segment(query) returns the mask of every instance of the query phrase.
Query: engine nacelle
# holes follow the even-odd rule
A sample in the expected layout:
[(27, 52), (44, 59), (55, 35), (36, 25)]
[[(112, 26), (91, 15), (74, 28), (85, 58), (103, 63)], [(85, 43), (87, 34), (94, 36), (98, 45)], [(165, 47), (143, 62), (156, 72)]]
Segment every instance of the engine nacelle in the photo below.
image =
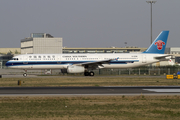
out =
[(77, 66), (71, 65), (73, 66), (68, 66), (67, 68), (67, 72), (70, 73), (83, 73), (85, 70), (86, 69), (82, 66)]

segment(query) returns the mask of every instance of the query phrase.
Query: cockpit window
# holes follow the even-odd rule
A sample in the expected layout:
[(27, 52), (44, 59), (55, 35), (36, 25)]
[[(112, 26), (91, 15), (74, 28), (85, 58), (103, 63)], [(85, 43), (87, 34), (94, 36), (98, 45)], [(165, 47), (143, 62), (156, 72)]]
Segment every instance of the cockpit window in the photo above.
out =
[(18, 60), (18, 58), (12, 58), (12, 60)]

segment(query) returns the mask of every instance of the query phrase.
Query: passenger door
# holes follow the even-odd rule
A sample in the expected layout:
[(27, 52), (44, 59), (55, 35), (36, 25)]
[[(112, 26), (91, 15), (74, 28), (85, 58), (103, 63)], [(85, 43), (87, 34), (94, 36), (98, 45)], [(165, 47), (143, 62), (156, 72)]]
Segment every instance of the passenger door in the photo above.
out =
[(57, 57), (57, 64), (61, 64), (61, 56), (59, 54)]
[(142, 63), (146, 63), (147, 61), (146, 55), (142, 55)]
[(28, 59), (26, 55), (24, 56), (23, 57), (23, 64), (28, 64)]

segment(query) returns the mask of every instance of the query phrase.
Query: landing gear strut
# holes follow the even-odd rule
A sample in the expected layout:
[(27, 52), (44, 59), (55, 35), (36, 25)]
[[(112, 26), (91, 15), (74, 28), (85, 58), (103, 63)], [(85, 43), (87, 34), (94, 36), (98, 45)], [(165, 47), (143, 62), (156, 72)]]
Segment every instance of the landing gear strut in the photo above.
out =
[(84, 72), (84, 76), (94, 76), (94, 72), (92, 71), (88, 72)]
[(26, 77), (27, 77), (27, 70), (24, 70), (24, 72), (23, 76)]

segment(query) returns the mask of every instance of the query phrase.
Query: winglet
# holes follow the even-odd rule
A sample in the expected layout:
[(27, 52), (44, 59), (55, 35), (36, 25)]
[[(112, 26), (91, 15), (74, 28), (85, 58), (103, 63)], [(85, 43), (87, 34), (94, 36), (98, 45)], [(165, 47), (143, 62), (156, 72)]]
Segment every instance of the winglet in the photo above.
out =
[(169, 31), (162, 31), (150, 46), (147, 50), (142, 53), (151, 53), (164, 54), (166, 46), (169, 33)]

